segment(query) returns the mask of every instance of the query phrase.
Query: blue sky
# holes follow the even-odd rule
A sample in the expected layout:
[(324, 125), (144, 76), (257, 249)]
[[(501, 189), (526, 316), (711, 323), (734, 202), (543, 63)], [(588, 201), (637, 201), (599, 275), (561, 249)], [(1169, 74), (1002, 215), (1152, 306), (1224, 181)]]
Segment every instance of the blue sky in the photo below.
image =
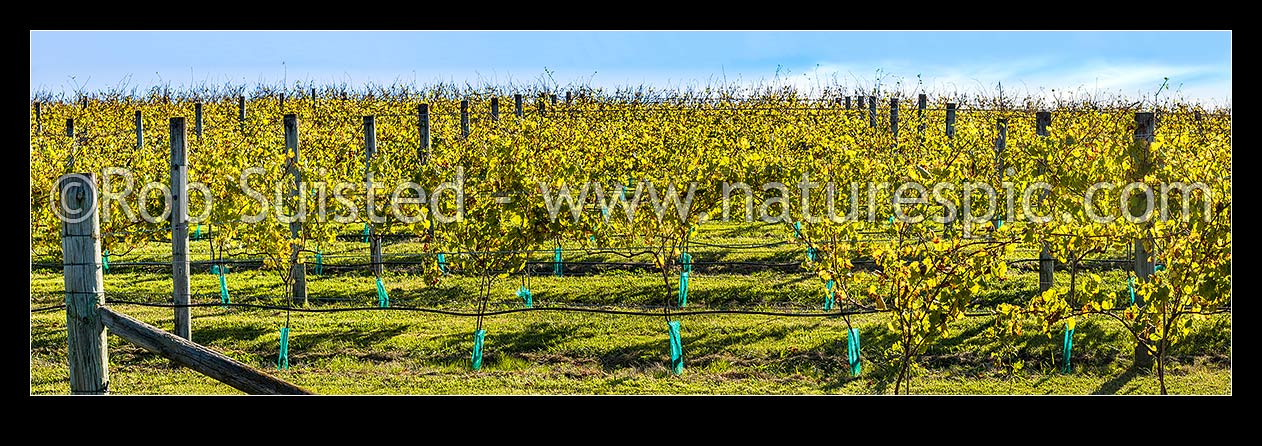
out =
[(30, 33), (31, 92), (71, 93), (77, 89), (100, 90), (123, 84), (141, 89), (168, 82), (174, 89), (189, 84), (247, 84), (310, 81), (339, 84), (452, 82), (479, 85), (537, 84), (550, 71), (552, 80), (562, 85), (572, 82), (603, 87), (646, 85), (663, 88), (725, 84), (791, 84), (809, 92), (835, 82), (848, 87), (871, 88), (879, 81), (883, 89), (916, 90), (918, 74), (926, 90), (937, 94), (993, 92), (997, 83), (1013, 94), (1050, 95), (1052, 91), (1151, 98), (1167, 76), (1172, 89), (1161, 96), (1181, 96), (1206, 103), (1231, 104), (1231, 34), (1227, 32), (374, 32), (45, 32)]

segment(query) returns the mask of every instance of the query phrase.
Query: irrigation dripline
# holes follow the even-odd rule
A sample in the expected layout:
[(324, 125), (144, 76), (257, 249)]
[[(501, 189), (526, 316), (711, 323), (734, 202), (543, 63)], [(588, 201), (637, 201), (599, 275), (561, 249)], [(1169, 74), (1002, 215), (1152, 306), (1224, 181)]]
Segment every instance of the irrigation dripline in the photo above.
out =
[[(235, 307), (293, 312), (316, 313), (334, 313), (358, 311), (396, 311), (419, 312), (461, 317), (493, 316), (538, 311), (576, 313), (588, 313), (656, 317), (662, 316), (660, 312), (617, 310), (602, 308), (589, 308), (562, 306), (554, 307), (534, 307), (487, 311), (479, 313), (416, 307), (358, 307), (336, 308), (305, 308), (286, 306), (240, 303), (201, 303), (179, 304), (106, 299), (106, 304), (129, 305), (166, 308)], [(756, 310), (724, 309), (696, 310), (672, 311), (671, 315), (688, 316), (727, 314), (758, 315), (784, 317), (832, 317), (884, 313), (898, 311), (894, 309), (865, 309), (846, 311), (811, 313), (799, 313)], [(1207, 311), (1189, 312), (1193, 314), (1211, 315), (1231, 312), (1231, 307), (1226, 307)], [(964, 312), (963, 317), (977, 317), (994, 316), (1000, 313), (993, 312)], [(31, 309), (32, 313), (65, 309), (65, 305)]]

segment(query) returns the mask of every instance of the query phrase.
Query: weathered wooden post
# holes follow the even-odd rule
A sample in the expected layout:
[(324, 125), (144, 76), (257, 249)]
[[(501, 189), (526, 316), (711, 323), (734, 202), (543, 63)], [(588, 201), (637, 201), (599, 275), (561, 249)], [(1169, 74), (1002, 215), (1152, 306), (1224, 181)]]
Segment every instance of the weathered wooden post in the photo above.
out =
[[(1043, 292), (1051, 288), (1054, 284), (1054, 259), (1050, 254), (1048, 244), (1044, 242), (1040, 253), (1039, 262), (1040, 269), (1039, 278), (1039, 291)], [(1036, 113), (1036, 134), (1040, 137), (1044, 138), (1049, 136), (1048, 127), (1051, 122), (1051, 113), (1046, 111)], [(1039, 168), (1039, 174), (1041, 175), (1046, 172), (1046, 167), (1047, 159), (1042, 159)], [(1042, 203), (1047, 193), (1047, 190), (1042, 190), (1039, 199), (1039, 203)]]
[(522, 95), (520, 94), (514, 94), (515, 111), (516, 117), (520, 119), (520, 118), (524, 117), (524, 112), (523, 108)]
[[(953, 144), (953, 137), (955, 133), (956, 107), (956, 103), (946, 103), (945, 129), (945, 133), (949, 140), (949, 144)], [(957, 217), (948, 215), (950, 211), (944, 205), (943, 216), (945, 220), (944, 227), (944, 234), (950, 237), (953, 233), (953, 224)]]
[(467, 99), (461, 101), (460, 106), (460, 117), (461, 121), (462, 137), (467, 138), (470, 132), (469, 125), (469, 114), (468, 110), (469, 102)]
[(291, 255), (290, 259), (292, 288), (291, 293), (292, 302), (296, 302), (303, 306), (307, 305), (307, 296), (305, 272), (305, 264), (298, 262), (301, 246), (299, 241), (302, 225), (297, 217), (303, 207), (299, 200), (304, 200), (299, 191), (299, 185), (301, 181), (301, 173), (298, 168), (300, 159), (298, 122), (296, 114), (286, 114), (283, 118), (284, 134), (286, 150), (292, 155), (288, 164), (287, 174), (291, 177), (292, 183), (289, 196), (294, 205), (297, 209), (291, 208), (290, 212), (294, 219), (290, 223), (291, 241)]
[[(370, 160), (375, 154), (377, 147), (375, 131), (375, 116), (370, 116), (363, 117), (364, 129), (365, 147), (366, 155), (365, 159), (366, 183), (369, 191), (372, 187), (372, 176), (369, 167)], [(374, 229), (370, 229), (370, 257), (371, 267), (374, 275), (380, 276), (383, 271), (380, 238)], [(467, 122), (467, 118), (463, 118), (467, 112), (467, 101), (462, 101), (462, 121)], [(367, 205), (370, 211), (375, 204), (370, 202)], [(372, 222), (370, 213), (368, 223), (371, 227)]]
[(874, 129), (877, 128), (877, 100), (876, 96), (869, 96), (869, 118), (870, 127)]
[(499, 108), (498, 97), (491, 97), (491, 118), (492, 122), (499, 122)]
[[(1151, 144), (1154, 140), (1155, 115), (1151, 112), (1136, 112), (1134, 116), (1135, 125), (1134, 142), (1131, 147), (1132, 176), (1131, 181), (1144, 182), (1144, 178), (1152, 171)], [(1151, 256), (1151, 251), (1144, 243), (1152, 244), (1151, 232), (1146, 231), (1145, 235), (1134, 240), (1134, 272), (1140, 282), (1148, 282), (1154, 271), (1155, 263)], [(1137, 343), (1134, 354), (1134, 366), (1147, 368), (1152, 366), (1153, 360), (1144, 343)], [(1142, 194), (1138, 197), (1132, 193), (1129, 199), (1127, 212), (1131, 215), (1137, 215), (1136, 210), (1146, 209), (1146, 199)], [(1136, 294), (1135, 305), (1144, 306), (1143, 296)], [(1146, 228), (1152, 225), (1148, 222)]]
[(918, 129), (918, 133), (923, 134), (926, 126), (924, 120), (924, 115), (927, 108), (927, 95), (923, 93), (918, 95), (917, 108), (917, 118), (919, 122)]
[(244, 132), (244, 128), (246, 119), (246, 102), (243, 95), (238, 97), (239, 119), (239, 129)]
[(420, 164), (425, 165), (430, 158), (430, 146), (431, 142), (430, 131), (430, 123), (429, 104), (423, 103), (418, 106), (418, 121), (420, 140), (420, 146), (418, 152), (418, 156), (421, 160)]
[(566, 105), (570, 105), (572, 101), (572, 92), (568, 91), (567, 90), (565, 97), (565, 101)]
[(844, 100), (845, 108), (846, 110), (850, 110), (852, 108), (851, 105), (851, 97), (849, 96), (845, 96)]
[(892, 134), (896, 141), (898, 136), (898, 98), (890, 98), (890, 105), (891, 108), (890, 113), (890, 122), (891, 130)]
[[(42, 106), (40, 102), (35, 102), (34, 104), (35, 112), (36, 134), (42, 134)], [(1198, 122), (1199, 120), (1199, 114), (1198, 116)]]
[(94, 173), (64, 175), (59, 181), (60, 198), (68, 209), (79, 210), (74, 216), (68, 215), (62, 218), (63, 267), (67, 325), (69, 376), (71, 394), (107, 395), (109, 382), (107, 334), (98, 309), (104, 302), (100, 234)]
[(196, 136), (200, 138), (203, 133), (203, 104), (199, 102), (195, 104), (195, 132)]
[(77, 143), (75, 136), (74, 122), (73, 118), (67, 118), (65, 126), (65, 134), (70, 140), (70, 145), (71, 149), (67, 156), (67, 171), (73, 171), (75, 165), (74, 150)]
[[(998, 181), (997, 184), (1001, 189), (1004, 180), (1005, 172), (1004, 157), (1006, 149), (1007, 125), (1007, 118), (997, 118), (997, 136), (995, 144), (995, 161)], [(992, 223), (997, 230), (1001, 224), (1005, 214), (996, 212)]]
[(184, 117), (172, 117), (170, 121), (170, 159), (171, 197), (172, 201), (170, 217), (172, 253), (174, 318), (174, 334), (184, 339), (192, 340), (191, 335), (190, 300), (188, 244), (188, 220), (187, 173), (186, 157), (187, 151), (185, 142), (186, 126)]
[(143, 130), (144, 130), (143, 123), (142, 113), (140, 110), (136, 110), (134, 114), (134, 124), (136, 136), (136, 149), (143, 149), (144, 145)]

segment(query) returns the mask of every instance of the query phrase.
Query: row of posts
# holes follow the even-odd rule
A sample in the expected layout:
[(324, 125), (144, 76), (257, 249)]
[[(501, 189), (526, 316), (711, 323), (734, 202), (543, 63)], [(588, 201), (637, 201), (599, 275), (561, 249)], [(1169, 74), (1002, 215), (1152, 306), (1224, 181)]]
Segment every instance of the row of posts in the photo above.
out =
[[(170, 118), (171, 178), (173, 206), (171, 214), (174, 302), (178, 305), (189, 304), (189, 291), (187, 169), (184, 117)], [(1154, 114), (1150, 112), (1135, 113), (1135, 145), (1131, 152), (1142, 162), (1136, 162), (1132, 180), (1141, 181), (1151, 170), (1149, 147), (1154, 139)], [(297, 169), (299, 157), (298, 117), (292, 113), (284, 116), (285, 147), (292, 155), (286, 170), (294, 182), (290, 197), (297, 198), (300, 173)], [(292, 246), (291, 258), (294, 301), (305, 304), (307, 300), (305, 270), (296, 262), (301, 245), (295, 242)], [(1147, 281), (1154, 271), (1154, 262), (1141, 238), (1134, 241), (1134, 270), (1140, 281)], [(363, 116), (365, 142), (365, 182), (371, 185), (372, 175), (368, 167), (376, 151), (375, 116)], [(418, 109), (418, 125), (421, 139), (418, 156), (425, 162), (430, 154), (430, 120), (428, 104), (419, 104)], [(1044, 291), (1053, 286), (1054, 260), (1045, 243), (1039, 257), (1039, 290)], [(1002, 181), (1008, 119), (1000, 117), (997, 121), (996, 156), (998, 175)], [(178, 336), (191, 340), (188, 307), (175, 307), (175, 331)], [(383, 271), (383, 265), (380, 238), (369, 228), (373, 274), (380, 275)], [(1036, 134), (1047, 138), (1052, 117), (1050, 112), (1037, 112), (1036, 117)], [(945, 130), (947, 137), (953, 139), (955, 132), (956, 104), (947, 104)], [(462, 135), (468, 136), (468, 100), (461, 101)], [(137, 110), (135, 120), (138, 147), (143, 147), (143, 120)], [(897, 132), (897, 101), (891, 100), (892, 131)], [(499, 120), (498, 98), (491, 98), (492, 121)], [(293, 222), (290, 227), (292, 239), (298, 239), (301, 233), (301, 223)], [(519, 118), (523, 114), (521, 95), (515, 95), (515, 112)], [(1141, 362), (1148, 358), (1142, 346), (1136, 346), (1136, 360)], [(73, 247), (72, 238), (64, 238), (62, 247), (68, 254)], [(74, 136), (73, 119), (67, 119), (67, 136)], [(94, 234), (99, 238), (99, 228), (83, 228), (85, 235)], [(196, 104), (196, 122), (200, 134), (200, 104)], [(923, 113), (925, 102), (922, 94), (917, 111)], [(875, 111), (874, 97), (870, 97), (870, 110)], [(1043, 160), (1038, 168), (1043, 172), (1047, 161)], [(851, 98), (846, 96), (845, 101), (848, 109)], [(38, 102), (36, 106), (37, 117), (40, 109)], [(240, 112), (244, 115), (244, 101)], [(94, 256), (99, 263), (99, 252)], [(859, 97), (860, 107), (864, 97)], [(947, 232), (952, 227), (948, 221)]]

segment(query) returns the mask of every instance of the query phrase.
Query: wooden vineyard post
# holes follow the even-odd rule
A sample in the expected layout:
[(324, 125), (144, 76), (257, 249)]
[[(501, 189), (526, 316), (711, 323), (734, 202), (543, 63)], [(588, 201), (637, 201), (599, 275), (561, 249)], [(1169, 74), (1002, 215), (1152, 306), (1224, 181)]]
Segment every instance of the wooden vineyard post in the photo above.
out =
[(238, 97), (239, 121), (239, 130), (243, 132), (245, 124), (246, 118), (246, 102), (243, 95)]
[(42, 106), (40, 102), (35, 102), (34, 105), (35, 112), (36, 134), (40, 134), (43, 132), (42, 127)]
[[(418, 120), (420, 140), (420, 153), (418, 153), (421, 165), (427, 164), (431, 156), (430, 117), (428, 104), (423, 103), (418, 106)], [(428, 217), (429, 229), (429, 233), (432, 235), (434, 231), (434, 220), (432, 216)]]
[(890, 98), (890, 122), (891, 132), (896, 142), (898, 137), (898, 98)]
[[(997, 136), (995, 144), (996, 167), (998, 183), (996, 184), (1002, 187), (1005, 174), (1004, 157), (1006, 149), (1007, 127), (1007, 118), (997, 118)], [(996, 230), (1002, 224), (1003, 214), (997, 212), (992, 222)]]
[(521, 119), (524, 115), (524, 112), (522, 98), (522, 94), (515, 94), (514, 97), (515, 114), (517, 118)]
[(845, 108), (846, 110), (850, 110), (852, 108), (851, 105), (851, 97), (849, 96), (845, 96), (844, 100)]
[(572, 100), (572, 92), (568, 91), (567, 90), (565, 97), (565, 103), (567, 106), (571, 104)]
[(69, 383), (72, 395), (101, 395), (108, 393), (109, 377), (106, 332), (99, 310), (104, 300), (99, 220), (97, 212), (97, 193), (94, 173), (64, 175), (59, 181), (58, 191), (69, 212), (62, 220), (62, 242), (68, 345)]
[(870, 127), (874, 129), (877, 128), (877, 105), (876, 96), (869, 96), (868, 100), (869, 110), (869, 121)]
[(301, 248), (300, 238), (302, 226), (299, 217), (302, 213), (303, 206), (300, 200), (304, 200), (299, 191), (299, 185), (301, 181), (301, 174), (298, 167), (300, 158), (298, 120), (296, 114), (285, 114), (283, 120), (285, 145), (289, 160), (286, 174), (291, 177), (292, 183), (289, 195), (294, 207), (289, 210), (293, 219), (290, 223), (291, 245), (291, 255), (289, 263), (291, 267), (291, 301), (306, 307), (307, 299), (305, 271), (305, 264), (299, 262), (298, 258)]
[(67, 118), (65, 126), (65, 134), (70, 140), (71, 150), (67, 157), (67, 170), (73, 171), (75, 163), (74, 153), (75, 153), (76, 142), (74, 124), (73, 118)]
[(864, 96), (860, 95), (857, 98), (857, 109), (859, 113), (860, 119), (864, 115), (865, 103)]
[(551, 93), (550, 97), (551, 101), (551, 105), (555, 108), (555, 107), (558, 103), (558, 99), (557, 95)]
[(491, 118), (492, 122), (499, 122), (499, 106), (498, 97), (491, 97)]
[(138, 109), (134, 114), (134, 124), (136, 136), (136, 149), (143, 149), (144, 145), (143, 130), (144, 130), (143, 123), (142, 112)]
[[(1039, 259), (1039, 291), (1043, 292), (1051, 288), (1054, 283), (1054, 259), (1050, 254), (1048, 244), (1045, 242), (1042, 247)], [(1045, 111), (1036, 113), (1036, 132), (1037, 136), (1045, 138), (1049, 136), (1048, 127), (1051, 122), (1051, 113)], [(1039, 175), (1046, 173), (1046, 165), (1047, 159), (1042, 159), (1039, 168)], [(1044, 190), (1040, 192), (1039, 203), (1041, 205), (1048, 191)]]
[(195, 104), (195, 132), (196, 136), (200, 138), (203, 133), (203, 104), (199, 102)]
[[(950, 145), (955, 133), (956, 107), (956, 103), (946, 103), (945, 129), (945, 133), (948, 138)], [(944, 234), (950, 237), (953, 233), (953, 224), (956, 218), (949, 215), (949, 209), (944, 206), (943, 215), (945, 221), (944, 226)]]
[(190, 299), (188, 244), (188, 213), (186, 147), (186, 125), (184, 117), (172, 117), (170, 121), (170, 169), (172, 205), (170, 214), (172, 253), (174, 320), (174, 335), (191, 341), (191, 323), (189, 303)]
[(924, 121), (924, 115), (927, 108), (927, 95), (923, 93), (918, 95), (917, 108), (917, 118), (919, 122), (918, 128), (918, 132), (923, 135), (924, 131), (926, 127)]
[(427, 164), (431, 154), (430, 149), (431, 140), (430, 133), (430, 123), (429, 104), (423, 103), (418, 106), (418, 120), (420, 143), (418, 156), (421, 160), (420, 164), (423, 165)]
[(462, 138), (467, 138), (470, 132), (469, 123), (469, 113), (468, 109), (469, 105), (469, 101), (467, 99), (461, 101), (460, 106), (460, 118), (461, 124)]
[[(1136, 112), (1134, 116), (1135, 125), (1134, 142), (1131, 147), (1132, 176), (1131, 181), (1144, 182), (1144, 178), (1152, 171), (1152, 163), (1150, 146), (1154, 139), (1155, 114), (1151, 112)], [(1134, 271), (1138, 281), (1145, 282), (1149, 280), (1154, 271), (1155, 266), (1150, 247), (1146, 247), (1145, 243), (1152, 244), (1151, 234), (1147, 229), (1152, 223), (1148, 223), (1145, 231), (1147, 235), (1134, 239)], [(1149, 355), (1145, 344), (1137, 342), (1134, 353), (1134, 363), (1135, 367), (1150, 368), (1154, 359)], [(1136, 215), (1135, 209), (1145, 209), (1145, 197), (1132, 194), (1129, 200), (1127, 212), (1131, 215)], [(1135, 305), (1144, 306), (1144, 297), (1136, 293)]]
[[(365, 145), (365, 166), (367, 191), (372, 189), (373, 178), (369, 166), (372, 158), (375, 154), (377, 148), (375, 126), (375, 116), (369, 116), (363, 117)], [(369, 211), (369, 224), (370, 259), (373, 275), (379, 276), (383, 273), (382, 260), (382, 249), (379, 236), (371, 225), (373, 223), (371, 210), (375, 203), (367, 203)], [(462, 101), (462, 117), (467, 116), (467, 101)], [(467, 117), (461, 120), (467, 123)]]

